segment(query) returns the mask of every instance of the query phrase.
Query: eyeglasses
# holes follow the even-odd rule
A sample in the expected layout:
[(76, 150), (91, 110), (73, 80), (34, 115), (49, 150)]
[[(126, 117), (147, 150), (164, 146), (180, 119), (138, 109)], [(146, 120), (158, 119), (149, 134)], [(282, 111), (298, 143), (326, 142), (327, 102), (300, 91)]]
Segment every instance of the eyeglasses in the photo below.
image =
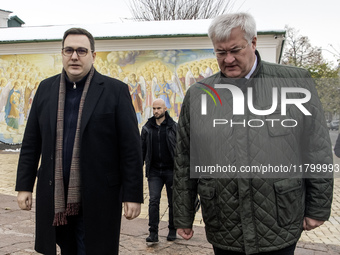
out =
[[(88, 49), (80, 47), (76, 49), (75, 49), (71, 47), (66, 47), (62, 49), (62, 54), (67, 57), (69, 57), (73, 55), (74, 51), (76, 51), (78, 57), (85, 57), (87, 55), (88, 51)], [(93, 52), (92, 49), (91, 52)]]
[(213, 53), (215, 54), (217, 59), (223, 59), (227, 57), (228, 53), (233, 56), (235, 56), (239, 55), (242, 51), (244, 49), (248, 46), (248, 42), (247, 44), (241, 47), (234, 48), (230, 50), (224, 51), (217, 51)]

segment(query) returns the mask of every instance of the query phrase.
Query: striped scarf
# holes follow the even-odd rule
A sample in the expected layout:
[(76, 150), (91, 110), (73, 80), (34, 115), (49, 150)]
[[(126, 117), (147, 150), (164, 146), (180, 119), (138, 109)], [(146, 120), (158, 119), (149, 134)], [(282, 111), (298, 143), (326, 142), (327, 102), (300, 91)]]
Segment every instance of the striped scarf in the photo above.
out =
[(92, 66), (84, 87), (80, 101), (79, 108), (76, 131), (71, 162), (70, 175), (66, 209), (65, 206), (64, 181), (63, 180), (63, 156), (62, 158), (63, 150), (64, 116), (65, 97), (66, 89), (65, 74), (65, 70), (62, 71), (60, 83), (58, 104), (57, 121), (56, 137), (55, 160), (55, 189), (54, 194), (55, 214), (53, 224), (53, 226), (67, 225), (67, 216), (78, 215), (81, 204), (81, 194), (80, 190), (81, 186), (80, 171), (80, 127), (83, 108), (88, 89), (94, 73), (94, 67)]

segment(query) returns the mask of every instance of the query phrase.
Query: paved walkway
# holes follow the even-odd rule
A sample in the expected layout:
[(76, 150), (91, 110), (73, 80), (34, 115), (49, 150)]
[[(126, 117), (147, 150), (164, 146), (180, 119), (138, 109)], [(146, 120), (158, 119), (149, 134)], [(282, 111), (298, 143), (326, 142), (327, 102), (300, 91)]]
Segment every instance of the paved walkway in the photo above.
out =
[[(19, 210), (16, 201), (16, 194), (14, 187), (16, 172), (16, 166), (18, 158), (18, 153), (14, 152), (0, 152), (0, 255), (25, 255), (38, 254), (33, 250), (34, 244), (34, 228), (35, 214), (34, 210), (29, 212)], [(163, 254), (183, 255), (186, 254), (213, 254), (211, 246), (206, 240), (204, 230), (204, 226), (200, 211), (197, 213), (194, 228), (195, 233), (193, 238), (189, 242), (179, 238), (173, 242), (166, 242), (168, 213), (167, 212), (167, 201), (165, 192), (163, 192), (161, 203), (161, 213), (162, 220), (160, 223), (160, 243), (152, 248), (145, 245), (145, 239), (148, 234), (148, 215), (147, 211), (148, 197), (147, 183), (145, 181), (144, 192), (145, 203), (142, 207), (142, 213), (137, 219), (130, 221), (123, 219), (122, 226), (120, 248), (120, 254), (124, 255)], [(335, 183), (334, 196), (331, 216), (330, 220), (320, 227), (313, 231), (304, 232), (297, 246), (295, 255), (331, 255), (340, 254), (340, 175), (338, 174)], [(335, 157), (335, 164), (340, 164), (340, 159)]]

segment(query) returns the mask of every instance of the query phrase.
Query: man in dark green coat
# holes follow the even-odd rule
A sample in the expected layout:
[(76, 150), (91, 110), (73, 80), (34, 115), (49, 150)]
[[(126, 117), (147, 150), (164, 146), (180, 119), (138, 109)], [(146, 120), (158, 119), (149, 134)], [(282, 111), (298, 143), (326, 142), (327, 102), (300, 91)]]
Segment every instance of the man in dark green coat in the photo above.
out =
[[(323, 224), (330, 217), (333, 187), (332, 163), (333, 163), (330, 139), (321, 104), (316, 91), (314, 82), (306, 70), (299, 68), (273, 64), (262, 61), (256, 49), (257, 38), (255, 21), (249, 14), (240, 13), (223, 15), (214, 19), (209, 29), (209, 36), (212, 41), (219, 66), (221, 71), (190, 87), (184, 100), (178, 125), (173, 194), (174, 223), (179, 235), (188, 240), (193, 236), (192, 224), (195, 216), (194, 203), (196, 195), (200, 197), (207, 238), (213, 246), (215, 254), (259, 254), (265, 252), (272, 254), (294, 254), (295, 246), (303, 230), (311, 230)], [(323, 166), (322, 174), (314, 170)], [(215, 103), (210, 97), (217, 98)]]

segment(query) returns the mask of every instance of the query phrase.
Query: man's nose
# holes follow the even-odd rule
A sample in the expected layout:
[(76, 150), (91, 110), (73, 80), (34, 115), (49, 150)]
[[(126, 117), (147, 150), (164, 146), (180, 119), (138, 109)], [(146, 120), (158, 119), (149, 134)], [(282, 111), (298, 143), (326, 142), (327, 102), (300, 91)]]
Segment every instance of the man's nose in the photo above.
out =
[(71, 54), (71, 59), (78, 59), (77, 51), (75, 49), (72, 55)]
[(235, 58), (232, 54), (228, 53), (226, 57), (224, 58), (224, 62), (227, 63), (232, 63), (235, 59)]

